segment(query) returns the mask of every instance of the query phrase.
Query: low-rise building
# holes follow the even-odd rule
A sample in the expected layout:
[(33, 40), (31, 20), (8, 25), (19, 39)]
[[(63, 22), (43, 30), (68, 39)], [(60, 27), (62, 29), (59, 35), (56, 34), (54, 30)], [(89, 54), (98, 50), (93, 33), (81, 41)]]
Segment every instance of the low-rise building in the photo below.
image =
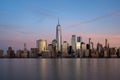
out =
[(15, 57), (14, 50), (12, 50), (12, 47), (8, 47), (7, 53), (7, 57), (10, 58), (11, 58)]
[(38, 57), (39, 52), (38, 48), (31, 48), (30, 55), (30, 57), (34, 58)]
[(3, 56), (3, 50), (0, 49), (0, 58), (4, 57)]

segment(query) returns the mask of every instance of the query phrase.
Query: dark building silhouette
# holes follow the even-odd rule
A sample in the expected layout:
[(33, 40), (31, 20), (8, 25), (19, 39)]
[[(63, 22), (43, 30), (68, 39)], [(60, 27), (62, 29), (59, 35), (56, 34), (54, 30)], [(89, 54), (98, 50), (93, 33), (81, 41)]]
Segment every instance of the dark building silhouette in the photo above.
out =
[(78, 37), (77, 38), (77, 42), (81, 42), (82, 40), (80, 36)]
[(68, 54), (72, 56), (73, 57), (74, 56), (73, 52), (74, 53), (72, 46), (69, 46), (68, 49)]
[(0, 58), (4, 57), (3, 56), (3, 53), (4, 51), (0, 49)]
[(12, 50), (12, 47), (8, 47), (7, 53), (7, 57), (10, 58), (11, 58), (15, 57), (14, 50)]

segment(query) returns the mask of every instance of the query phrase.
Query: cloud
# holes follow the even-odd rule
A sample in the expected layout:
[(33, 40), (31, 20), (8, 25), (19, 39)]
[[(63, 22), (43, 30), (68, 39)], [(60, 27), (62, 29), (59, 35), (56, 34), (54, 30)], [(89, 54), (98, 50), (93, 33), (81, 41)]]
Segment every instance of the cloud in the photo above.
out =
[(47, 17), (56, 18), (54, 19), (58, 18), (58, 17), (55, 12), (52, 11), (44, 8), (40, 8), (40, 7), (33, 5), (35, 6), (32, 5), (27, 6), (29, 7), (25, 7), (34, 13), (35, 15), (38, 14), (36, 15), (41, 16)]
[(38, 15), (42, 15), (46, 17), (59, 18), (51, 11), (49, 11), (45, 9), (39, 8), (41, 9), (36, 9), (35, 11)]
[(74, 27), (83, 25), (93, 22), (103, 19), (110, 17), (115, 15), (120, 14), (120, 11), (113, 11), (111, 12), (106, 14), (102, 16), (99, 16), (95, 18), (85, 21), (81, 22), (77, 22), (70, 25), (67, 27)]
[(13, 25), (1, 24), (0, 23), (0, 28), (7, 28), (12, 27), (10, 28), (14, 27), (13, 28), (15, 27)]

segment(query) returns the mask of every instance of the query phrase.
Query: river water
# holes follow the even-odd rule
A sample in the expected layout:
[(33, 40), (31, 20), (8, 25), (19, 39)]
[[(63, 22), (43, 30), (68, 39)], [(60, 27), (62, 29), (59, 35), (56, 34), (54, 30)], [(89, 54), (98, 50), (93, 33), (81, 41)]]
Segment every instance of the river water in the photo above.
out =
[(0, 59), (0, 80), (120, 80), (120, 59), (86, 59), (81, 59), (79, 58), (75, 59), (68, 58), (70, 59), (61, 58), (63, 59)]

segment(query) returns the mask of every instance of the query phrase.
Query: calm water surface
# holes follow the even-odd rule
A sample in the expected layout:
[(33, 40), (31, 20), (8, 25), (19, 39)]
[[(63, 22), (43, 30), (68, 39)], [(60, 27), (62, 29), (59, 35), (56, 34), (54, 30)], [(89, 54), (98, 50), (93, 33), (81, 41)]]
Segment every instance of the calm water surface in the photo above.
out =
[(0, 59), (0, 80), (120, 80), (120, 59)]

